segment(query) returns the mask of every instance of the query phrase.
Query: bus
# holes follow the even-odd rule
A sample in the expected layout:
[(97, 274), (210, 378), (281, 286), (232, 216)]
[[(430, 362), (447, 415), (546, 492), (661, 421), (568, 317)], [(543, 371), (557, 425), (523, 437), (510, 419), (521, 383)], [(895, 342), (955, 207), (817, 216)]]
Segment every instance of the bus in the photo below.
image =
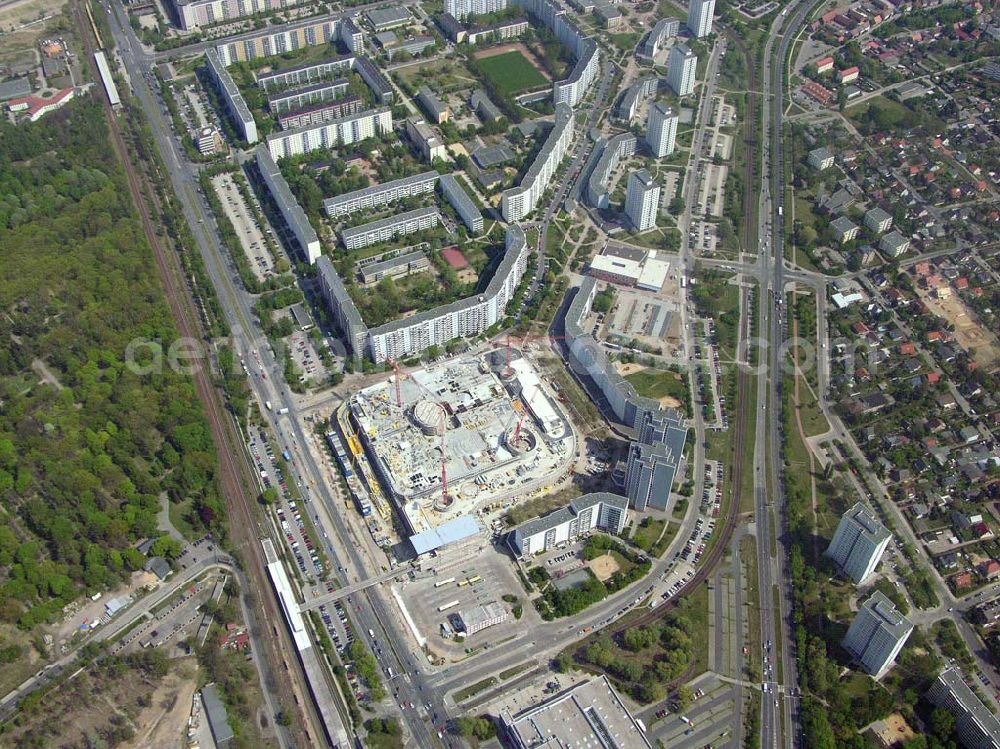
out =
[(451, 577), (444, 580), (435, 583), (434, 586), (435, 588), (439, 588), (450, 583), (456, 582), (454, 577)]
[(442, 612), (452, 608), (459, 604), (459, 600), (454, 600), (444, 604), (438, 607), (438, 612)]
[(469, 578), (468, 581), (469, 584), (475, 584), (482, 581), (482, 580), (481, 576), (477, 575), (476, 576)]

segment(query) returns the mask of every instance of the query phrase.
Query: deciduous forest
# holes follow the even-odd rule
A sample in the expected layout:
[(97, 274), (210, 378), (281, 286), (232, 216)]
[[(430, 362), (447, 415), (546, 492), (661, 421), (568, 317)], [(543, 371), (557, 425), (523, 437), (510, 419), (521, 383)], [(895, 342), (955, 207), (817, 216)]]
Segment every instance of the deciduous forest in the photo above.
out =
[(190, 378), (164, 368), (151, 374), (135, 374), (125, 363), (130, 342), (141, 338), (169, 346), (176, 336), (150, 250), (129, 197), (124, 172), (114, 156), (101, 108), (88, 95), (37, 122), (15, 126), (0, 120), (0, 618), (26, 629), (53, 616), (65, 603), (83, 592), (109, 586), (143, 564), (143, 557), (132, 547), (138, 538), (157, 535), (156, 518), (162, 499), (186, 503), (194, 526), (219, 532), (224, 510), (216, 486), (217, 464), (211, 437)]

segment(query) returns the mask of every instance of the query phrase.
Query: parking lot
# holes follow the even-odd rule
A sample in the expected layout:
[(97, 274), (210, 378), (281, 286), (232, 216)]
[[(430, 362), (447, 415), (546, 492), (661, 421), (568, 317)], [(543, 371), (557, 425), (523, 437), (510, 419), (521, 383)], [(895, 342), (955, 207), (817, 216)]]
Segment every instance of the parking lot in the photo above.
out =
[(325, 381), (328, 375), (325, 367), (319, 357), (312, 340), (306, 332), (297, 331), (285, 339), (294, 362), (302, 374), (303, 381), (311, 380), (318, 382)]
[(224, 173), (212, 177), (212, 182), (227, 217), (232, 224), (239, 238), (248, 262), (257, 280), (262, 283), (276, 274), (275, 262), (264, 233), (271, 230), (261, 226), (242, 195), (231, 174)]
[(707, 746), (719, 749), (734, 747), (731, 728), (738, 708), (734, 701), (734, 691), (732, 686), (721, 681), (715, 674), (707, 673), (696, 679), (689, 685), (694, 697), (693, 701), (681, 712), (673, 699), (669, 699), (639, 714), (650, 728), (651, 737), (660, 740), (666, 746), (682, 749), (702, 749)]
[[(510, 637), (525, 626), (525, 620), (537, 618), (508, 559), (499, 553), (488, 552), (473, 560), (466, 559), (446, 567), (438, 567), (435, 574), (402, 583), (400, 587), (401, 596), (417, 628), (427, 638), (430, 649), (455, 655), (467, 648), (489, 647)], [(508, 620), (470, 635), (455, 631), (454, 614), (497, 601), (511, 613), (513, 604), (503, 601), (503, 595), (516, 596), (524, 610), (520, 622), (511, 614)], [(464, 635), (464, 641), (455, 641), (453, 634)]]
[(693, 221), (691, 225), (689, 238), (692, 251), (700, 255), (713, 255), (717, 252), (718, 238), (717, 228), (715, 224), (705, 221)]
[(299, 501), (295, 501), (279, 462), (279, 457), (263, 431), (251, 433), (250, 450), (265, 490), (274, 487), (278, 493), (278, 500), (275, 509), (277, 520), (283, 534), (286, 546), (294, 558), (302, 579), (309, 580), (322, 580), (326, 573), (319, 554), (307, 533)]

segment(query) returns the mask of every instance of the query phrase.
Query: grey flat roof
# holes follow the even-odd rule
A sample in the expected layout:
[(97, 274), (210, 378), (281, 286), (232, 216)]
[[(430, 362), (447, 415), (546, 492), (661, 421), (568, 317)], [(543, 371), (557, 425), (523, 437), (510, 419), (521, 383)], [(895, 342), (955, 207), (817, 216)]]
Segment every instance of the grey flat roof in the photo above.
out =
[(543, 516), (529, 520), (517, 526), (512, 532), (516, 532), (523, 536), (533, 536), (570, 521), (584, 510), (599, 504), (606, 504), (626, 511), (630, 500), (626, 497), (607, 492), (596, 492), (582, 495), (571, 500), (566, 506), (553, 511)]
[(16, 78), (0, 82), (0, 100), (7, 100), (19, 97), (30, 95), (32, 91), (31, 83), (29, 77)]
[(486, 116), (490, 118), (498, 118), (503, 116), (501, 111), (489, 98), (485, 91), (481, 89), (475, 89), (470, 97), (470, 105), (475, 109), (483, 108), (486, 112)]
[(366, 17), (375, 27), (391, 24), (397, 24), (414, 20), (412, 15), (404, 8), (400, 7), (388, 7), (386, 8), (377, 8), (365, 12)]
[(431, 169), (422, 173), (363, 188), (324, 200), (324, 209), (328, 211), (331, 206), (337, 206), (370, 195), (376, 195), (397, 189), (404, 186), (420, 184), (424, 182), (438, 180), (439, 173)]
[(842, 216), (831, 222), (831, 227), (838, 232), (845, 232), (857, 227), (855, 223), (845, 216)]
[[(340, 306), (341, 311), (349, 326), (359, 332), (367, 331), (367, 327), (335, 268), (331, 259), (326, 255), (321, 255), (316, 264), (319, 273), (323, 282)], [(352, 346), (355, 341), (351, 341)]]
[(515, 156), (511, 149), (502, 144), (496, 144), (494, 145), (484, 145), (477, 149), (471, 154), (473, 159), (480, 168), (487, 169), (513, 160)]
[(367, 277), (396, 267), (408, 265), (413, 262), (427, 257), (425, 253), (421, 250), (414, 250), (414, 251), (394, 256), (394, 257), (371, 264), (362, 268), (362, 275)]
[(652, 189), (656, 184), (651, 175), (645, 168), (643, 168), (632, 173), (641, 184), (644, 189)]
[[(973, 721), (983, 734), (988, 735), (996, 745), (1000, 745), (1000, 721), (983, 703), (965, 681), (958, 667), (952, 667), (941, 672), (936, 682), (949, 691), (968, 720)], [(934, 686), (930, 691), (934, 693)]]
[(467, 515), (462, 515), (441, 525), (411, 536), (410, 541), (418, 555), (428, 552), (454, 542), (460, 541), (478, 534), (482, 531), (479, 524), (474, 517)]
[(606, 676), (602, 675), (585, 682), (581, 682), (565, 692), (539, 705), (528, 708), (513, 716), (506, 714), (501, 717), (520, 746), (533, 747), (604, 747), (608, 749), (637, 749), (651, 747), (645, 734), (613, 688)]
[(686, 59), (689, 59), (695, 56), (694, 52), (685, 44), (681, 43), (674, 46), (671, 51), (671, 56), (675, 56), (674, 51)]
[(269, 106), (274, 102), (295, 98), (302, 95), (324, 90), (340, 88), (346, 88), (350, 82), (345, 78), (338, 78), (333, 80), (319, 82), (300, 87), (285, 90), (268, 96), (266, 100)]
[(217, 744), (234, 739), (234, 734), (228, 723), (227, 711), (219, 695), (217, 688), (213, 683), (204, 687), (201, 691), (202, 698), (213, 737)]
[(254, 119), (243, 97), (215, 49), (208, 49), (205, 54), (205, 58), (214, 78), (224, 89), (227, 96), (236, 110), (237, 115), (244, 123), (253, 123)]
[(871, 217), (880, 223), (885, 220), (893, 218), (891, 215), (880, 207), (875, 206), (866, 213), (866, 218)]
[(892, 535), (877, 519), (871, 511), (861, 503), (859, 502), (854, 505), (842, 516), (857, 526), (873, 545), (877, 545)]
[(365, 81), (378, 95), (383, 96), (387, 94), (391, 94), (393, 90), (391, 86), (382, 74), (370, 59), (364, 56), (357, 56), (354, 61), (354, 68), (361, 74)]
[[(262, 174), (268, 174), (273, 180), (271, 192), (285, 220), (301, 242), (310, 243), (318, 240), (318, 236), (298, 202), (292, 194), (279, 168), (271, 156), (269, 150), (266, 145), (260, 144), (256, 151), (256, 158), (258, 167)], [(307, 247), (302, 247), (304, 253)]]
[[(371, 335), (382, 335), (433, 319), (449, 313), (469, 308), (479, 304), (482, 299), (495, 296), (504, 280), (511, 271), (519, 251), (511, 246), (505, 253), (493, 277), (482, 294), (473, 296), (401, 319), (390, 322), (371, 330)], [(506, 234), (515, 236), (517, 242), (523, 245), (526, 241), (523, 230), (515, 225), (508, 225)]]
[(440, 177), (440, 184), (442, 191), (460, 217), (481, 215), (479, 209), (469, 196), (467, 192), (453, 175), (449, 174), (445, 174)]
[[(438, 98), (434, 92), (430, 90), (426, 85), (419, 89), (418, 98), (425, 107), (433, 116), (437, 117), (448, 110), (448, 106)], [(429, 39), (433, 42), (433, 38)]]
[(880, 591), (876, 590), (861, 606), (878, 620), (882, 629), (890, 633), (897, 641), (913, 629), (912, 623), (901, 614), (891, 600)]
[(308, 63), (272, 71), (268, 73), (262, 74), (257, 76), (258, 85), (262, 85), (262, 82), (266, 82), (297, 73), (315, 69), (323, 69), (329, 67), (338, 67), (349, 63), (354, 57), (354, 55), (338, 55), (312, 63)]

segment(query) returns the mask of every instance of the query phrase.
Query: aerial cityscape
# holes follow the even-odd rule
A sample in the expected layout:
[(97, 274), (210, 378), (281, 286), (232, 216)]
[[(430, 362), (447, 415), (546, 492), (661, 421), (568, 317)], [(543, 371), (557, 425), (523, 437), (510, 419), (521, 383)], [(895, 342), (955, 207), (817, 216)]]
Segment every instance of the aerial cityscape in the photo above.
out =
[(972, 0), (0, 0), (0, 747), (227, 749), (464, 749), (1000, 749), (1000, 113), (1000, 4)]

